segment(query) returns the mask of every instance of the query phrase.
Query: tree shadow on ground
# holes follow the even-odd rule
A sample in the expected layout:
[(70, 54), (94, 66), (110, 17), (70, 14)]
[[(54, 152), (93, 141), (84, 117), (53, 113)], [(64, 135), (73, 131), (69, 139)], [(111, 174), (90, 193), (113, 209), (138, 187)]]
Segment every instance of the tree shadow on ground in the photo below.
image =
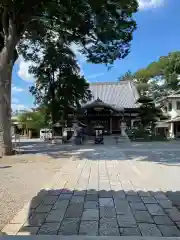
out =
[(167, 151), (154, 150), (148, 151), (132, 151), (132, 150), (128, 152), (127, 153), (126, 155), (129, 160), (133, 160), (141, 162), (152, 162), (169, 166), (180, 166), (180, 151), (177, 151), (169, 149), (169, 151), (165, 150)]
[(98, 191), (94, 189), (85, 190), (55, 189), (51, 189), (49, 190), (41, 190), (32, 200), (29, 207), (28, 214), (17, 234), (20, 235), (86, 235), (93, 236), (97, 235), (106, 236), (154, 236), (158, 237), (163, 236), (167, 237), (180, 236), (180, 192), (174, 192), (170, 191), (166, 192), (158, 191), (136, 191), (132, 190), (128, 191), (121, 190), (117, 191), (109, 190), (111, 191), (102, 190)]
[[(122, 156), (117, 156), (121, 154), (120, 153), (121, 145), (95, 145), (93, 144), (89, 146), (90, 145), (78, 145), (68, 144), (58, 145), (54, 145), (48, 142), (44, 142), (37, 145), (37, 142), (36, 144), (28, 143), (23, 143), (21, 144), (19, 149), (21, 153), (28, 154), (40, 154), (47, 155), (51, 157), (56, 158), (67, 157), (76, 156), (81, 159), (85, 157), (90, 160), (95, 160), (99, 159), (106, 160), (104, 159), (115, 160), (114, 156), (115, 151), (117, 152), (116, 157), (119, 160), (123, 160)], [(112, 152), (107, 152), (107, 148), (109, 148), (113, 150)]]
[(131, 160), (153, 162), (168, 165), (176, 165), (180, 164), (180, 158), (179, 143), (175, 142), (170, 142), (166, 143), (162, 142), (156, 143), (152, 142), (148, 143), (140, 143), (136, 142), (113, 144), (97, 145), (91, 144), (93, 145), (74, 145), (70, 143), (65, 144), (61, 145), (54, 145), (49, 142), (20, 142), (20, 152), (27, 154), (38, 154), (47, 155), (53, 158), (56, 158), (76, 156), (80, 159), (82, 158), (86, 158), (90, 160), (107, 160), (105, 159), (112, 160)]

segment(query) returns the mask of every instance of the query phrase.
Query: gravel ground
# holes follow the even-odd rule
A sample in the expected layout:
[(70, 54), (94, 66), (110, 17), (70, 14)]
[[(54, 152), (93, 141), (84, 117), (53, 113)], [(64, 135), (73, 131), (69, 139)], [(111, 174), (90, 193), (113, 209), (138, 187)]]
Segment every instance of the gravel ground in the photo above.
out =
[(18, 155), (20, 156), (15, 156), (0, 158), (0, 231), (4, 225), (8, 223), (14, 216), (24, 205), (26, 203), (44, 186), (63, 165), (68, 159), (62, 158), (64, 159), (55, 159), (47, 156), (27, 155)]

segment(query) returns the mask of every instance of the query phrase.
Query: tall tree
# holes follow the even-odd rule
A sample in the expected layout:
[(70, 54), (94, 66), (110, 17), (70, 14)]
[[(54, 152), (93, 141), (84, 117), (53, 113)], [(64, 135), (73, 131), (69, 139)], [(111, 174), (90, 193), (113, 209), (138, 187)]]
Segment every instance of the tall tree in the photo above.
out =
[(71, 50), (66, 44), (59, 42), (53, 42), (48, 40), (44, 46), (43, 55), (41, 59), (36, 60), (37, 65), (32, 67), (31, 67), (30, 71), (34, 76), (37, 79), (35, 85), (31, 87), (30, 91), (35, 97), (37, 104), (44, 107), (47, 116), (50, 116), (51, 122), (54, 124), (61, 119), (66, 120), (69, 108), (78, 108), (81, 102), (85, 101), (90, 99), (91, 95), (89, 88), (88, 90), (89, 85), (82, 76), (79, 75), (80, 70), (76, 60), (74, 54)]
[(159, 60), (148, 65), (146, 68), (138, 70), (135, 74), (135, 76), (137, 83), (146, 87), (144, 92), (152, 97), (156, 99), (157, 98), (166, 95), (175, 90), (178, 90), (180, 85), (180, 52), (172, 52), (174, 53), (170, 53), (166, 56), (160, 57)]
[(159, 119), (161, 118), (162, 114), (161, 110), (155, 106), (153, 99), (146, 96), (141, 96), (138, 100), (137, 102), (141, 104), (139, 108), (139, 115), (141, 119), (142, 127), (143, 125), (143, 130), (145, 130), (149, 127), (150, 127), (152, 132), (153, 132), (155, 126), (155, 122)]
[(126, 73), (118, 78), (119, 81), (133, 81), (134, 79), (134, 75), (129, 69)]
[[(11, 92), (11, 75), (14, 61), (17, 57), (16, 48), (20, 43), (20, 49), (24, 42), (34, 43), (38, 47), (40, 43), (44, 41), (44, 37), (50, 37), (54, 34), (59, 36), (64, 41), (80, 43), (83, 48), (83, 53), (87, 55), (88, 60), (95, 63), (111, 63), (118, 58), (124, 58), (129, 52), (131, 38), (136, 26), (135, 22), (131, 16), (137, 11), (138, 5), (136, 0), (113, 0), (109, 1), (103, 0), (96, 1), (92, 0), (71, 0), (67, 1), (55, 0), (1, 0), (0, 7), (0, 65), (0, 133), (1, 137), (0, 142), (4, 154), (10, 154), (12, 150), (10, 128), (11, 122), (10, 118)], [(28, 49), (23, 48), (27, 53)]]
[(27, 111), (23, 113), (17, 115), (16, 120), (16, 122), (18, 122), (19, 127), (24, 131), (24, 135), (28, 135), (28, 137), (31, 137), (31, 132), (32, 130), (36, 130), (37, 132), (42, 128), (46, 126), (47, 126), (45, 122), (45, 116), (43, 112), (39, 110), (38, 111), (31, 112), (33, 111)]

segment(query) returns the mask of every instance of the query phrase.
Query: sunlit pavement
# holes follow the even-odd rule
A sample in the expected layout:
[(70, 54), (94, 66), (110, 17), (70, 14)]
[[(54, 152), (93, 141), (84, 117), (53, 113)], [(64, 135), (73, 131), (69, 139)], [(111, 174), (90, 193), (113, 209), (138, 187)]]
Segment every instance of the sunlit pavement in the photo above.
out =
[(36, 142), (21, 144), (21, 149), (29, 149), (31, 157), (34, 147), (36, 150), (36, 154), (42, 154), (54, 157), (54, 161), (58, 161), (62, 158), (66, 156), (69, 160), (63, 163), (62, 167), (56, 170), (52, 177), (40, 188), (36, 195), (30, 199), (29, 203), (1, 230), (7, 234), (17, 235), (77, 235), (100, 236), (162, 236), (167, 237), (180, 236), (180, 215), (179, 211), (180, 203), (179, 181), (180, 171), (180, 151), (178, 142), (152, 143), (133, 143), (113, 145), (70, 146), (66, 146), (64, 150), (62, 146), (52, 146), (48, 143)]

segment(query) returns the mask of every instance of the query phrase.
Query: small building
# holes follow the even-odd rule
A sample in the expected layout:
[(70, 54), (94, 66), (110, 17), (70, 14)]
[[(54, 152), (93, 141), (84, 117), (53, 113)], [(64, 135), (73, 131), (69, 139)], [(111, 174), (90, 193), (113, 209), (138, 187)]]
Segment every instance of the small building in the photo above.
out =
[(165, 121), (158, 123), (159, 128), (166, 128), (167, 130), (167, 134), (169, 138), (180, 138), (180, 90), (177, 91), (159, 100), (157, 103), (161, 108), (164, 113), (165, 114), (169, 116), (169, 119)]
[(108, 82), (94, 83), (90, 83), (90, 88), (92, 95), (91, 101), (82, 106), (77, 113), (77, 119), (81, 122), (87, 126), (87, 135), (93, 135), (93, 129), (96, 125), (100, 125), (104, 127), (105, 134), (121, 134), (121, 124), (125, 122), (127, 127), (132, 127), (140, 120), (138, 117), (138, 108), (139, 106), (137, 102), (139, 95), (137, 90), (134, 84), (130, 81), (121, 81), (119, 82)]

